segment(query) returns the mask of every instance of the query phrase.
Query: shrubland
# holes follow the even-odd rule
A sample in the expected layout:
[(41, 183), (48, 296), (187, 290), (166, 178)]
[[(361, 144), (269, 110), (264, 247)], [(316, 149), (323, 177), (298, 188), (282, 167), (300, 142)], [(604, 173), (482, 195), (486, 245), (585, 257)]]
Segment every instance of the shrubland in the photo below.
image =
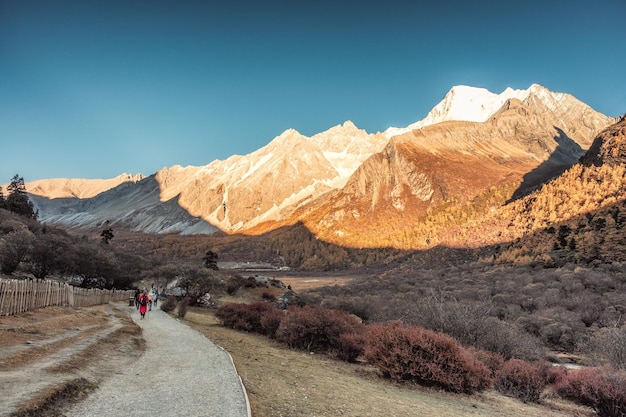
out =
[(397, 321), (384, 324), (376, 323), (363, 323), (354, 316), (335, 310), (318, 307), (293, 307), (282, 310), (267, 302), (258, 301), (250, 303), (224, 303), (215, 312), (222, 325), (238, 330), (263, 335), (292, 349), (326, 355), (343, 361), (367, 363), (377, 369), (379, 376), (400, 383), (413, 383), (457, 393), (471, 394), (491, 389), (528, 403), (541, 403), (550, 390), (563, 398), (593, 408), (599, 416), (610, 417), (622, 416), (626, 405), (626, 372), (607, 367), (591, 367), (580, 370), (553, 367), (543, 360), (528, 361), (519, 359), (506, 360), (500, 355), (463, 346), (450, 336), (418, 326), (405, 325)]

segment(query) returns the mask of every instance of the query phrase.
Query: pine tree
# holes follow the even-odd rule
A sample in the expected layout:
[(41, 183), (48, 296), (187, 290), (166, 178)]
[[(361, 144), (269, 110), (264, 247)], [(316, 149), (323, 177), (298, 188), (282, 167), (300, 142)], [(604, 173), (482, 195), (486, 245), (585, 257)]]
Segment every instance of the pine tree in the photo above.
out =
[(15, 213), (35, 220), (37, 216), (35, 212), (33, 204), (27, 196), (25, 184), (23, 177), (22, 177), (17, 174), (11, 179), (11, 181), (7, 188), (9, 193), (5, 201), (5, 205), (7, 209)]
[(214, 252), (210, 250), (208, 251), (207, 251), (203, 259), (204, 265), (205, 267), (213, 270), (217, 270), (219, 269), (217, 265), (218, 255)]

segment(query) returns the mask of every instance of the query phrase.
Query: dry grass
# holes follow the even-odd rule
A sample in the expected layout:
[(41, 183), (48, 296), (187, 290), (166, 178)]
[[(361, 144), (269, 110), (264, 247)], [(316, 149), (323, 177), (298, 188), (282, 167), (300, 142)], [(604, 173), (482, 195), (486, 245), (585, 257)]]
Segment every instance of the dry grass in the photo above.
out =
[(145, 343), (141, 336), (141, 329), (135, 325), (127, 314), (108, 305), (77, 309), (57, 307), (45, 308), (17, 315), (0, 317), (0, 390), (3, 400), (0, 406), (0, 415), (49, 417), (61, 415), (64, 407), (83, 398), (97, 387), (99, 383), (135, 360), (144, 349)]
[(352, 278), (348, 276), (317, 276), (313, 275), (309, 276), (287, 276), (280, 276), (277, 278), (285, 284), (290, 286), (296, 292), (300, 292), (315, 288), (326, 286), (332, 286), (336, 285), (341, 286), (350, 282)]
[(204, 334), (215, 343), (230, 352), (249, 395), (253, 415), (257, 417), (364, 416), (467, 416), (567, 416), (592, 416), (590, 411), (553, 398), (546, 398), (541, 406), (525, 404), (492, 391), (472, 396), (452, 394), (410, 385), (398, 385), (381, 379), (375, 370), (365, 365), (343, 363), (323, 356), (289, 350), (261, 336), (239, 332), (220, 326), (210, 310), (191, 307), (185, 318), (187, 323)]

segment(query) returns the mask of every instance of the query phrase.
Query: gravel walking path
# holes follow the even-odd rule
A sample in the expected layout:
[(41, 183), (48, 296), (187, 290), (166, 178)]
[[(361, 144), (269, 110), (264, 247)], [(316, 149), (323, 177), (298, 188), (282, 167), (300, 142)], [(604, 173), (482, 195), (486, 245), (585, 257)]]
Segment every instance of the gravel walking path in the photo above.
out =
[(228, 353), (208, 340), (204, 335), (173, 318), (157, 308), (147, 313), (146, 318), (142, 320), (134, 307), (116, 307), (127, 309), (135, 321), (143, 330), (143, 336), (147, 343), (145, 352), (138, 361), (118, 375), (111, 377), (86, 399), (64, 413), (68, 417), (132, 416), (137, 417), (182, 416), (207, 417), (250, 417), (250, 409), (245, 390)]

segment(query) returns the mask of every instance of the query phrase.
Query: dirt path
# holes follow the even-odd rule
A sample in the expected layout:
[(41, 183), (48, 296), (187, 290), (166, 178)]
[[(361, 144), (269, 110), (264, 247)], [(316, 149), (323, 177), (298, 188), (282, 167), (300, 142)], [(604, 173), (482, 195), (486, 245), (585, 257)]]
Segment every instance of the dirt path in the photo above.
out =
[(246, 394), (229, 355), (199, 333), (157, 309), (150, 312), (147, 319), (141, 321), (135, 308), (119, 303), (86, 308), (50, 307), (13, 316), (0, 316), (0, 417), (36, 417), (128, 415), (137, 416), (200, 416), (249, 417), (249, 407)]
[(111, 416), (184, 416), (249, 417), (249, 407), (245, 391), (228, 353), (211, 342), (206, 337), (158, 309), (153, 309), (142, 321), (134, 307), (116, 307), (123, 309), (132, 315), (134, 321), (142, 328), (146, 346), (145, 354), (122, 371), (106, 381), (84, 401), (65, 411), (67, 417)]

